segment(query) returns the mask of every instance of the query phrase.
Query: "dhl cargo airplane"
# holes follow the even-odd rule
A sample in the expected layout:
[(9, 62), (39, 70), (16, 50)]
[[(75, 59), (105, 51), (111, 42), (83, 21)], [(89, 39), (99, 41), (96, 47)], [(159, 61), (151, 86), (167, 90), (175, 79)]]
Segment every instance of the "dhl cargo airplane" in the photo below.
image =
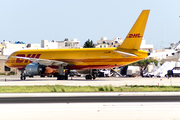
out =
[(11, 54), (6, 62), (6, 66), (14, 68), (18, 68), (21, 72), (21, 80), (25, 80), (26, 76), (41, 75), (45, 73), (53, 73), (54, 69), (58, 70), (58, 74), (57, 79), (60, 80), (64, 79), (68, 79), (68, 74), (63, 74), (64, 70), (70, 70), (74, 69), (79, 70), (89, 70), (89, 75), (86, 75), (86, 79), (95, 79), (96, 77), (96, 73), (92, 72), (92, 69), (99, 69), (112, 68), (122, 66), (138, 61), (147, 57), (148, 56), (148, 52), (140, 50), (140, 47), (148, 17), (150, 10), (143, 10), (128, 34), (122, 44), (116, 48), (90, 48), (68, 49), (40, 49), (24, 50), (20, 50), (15, 52)]

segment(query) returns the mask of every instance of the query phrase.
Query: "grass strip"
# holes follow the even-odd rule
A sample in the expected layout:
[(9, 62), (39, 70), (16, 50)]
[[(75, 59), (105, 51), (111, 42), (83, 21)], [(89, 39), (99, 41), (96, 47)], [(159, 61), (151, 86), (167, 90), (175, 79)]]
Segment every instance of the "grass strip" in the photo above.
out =
[(139, 85), (125, 86), (115, 87), (111, 85), (105, 86), (73, 86), (55, 85), (45, 85), (43, 86), (0, 86), (0, 93), (41, 93), (62, 92), (171, 92), (180, 91), (180, 86), (158, 86), (152, 85), (154, 86), (144, 85)]

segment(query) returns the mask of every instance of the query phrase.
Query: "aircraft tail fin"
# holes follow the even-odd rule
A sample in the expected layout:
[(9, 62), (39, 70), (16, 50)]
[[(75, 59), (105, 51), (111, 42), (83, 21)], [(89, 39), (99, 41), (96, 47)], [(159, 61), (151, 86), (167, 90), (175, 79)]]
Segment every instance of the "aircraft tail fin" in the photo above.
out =
[(122, 45), (121, 45), (118, 47), (116, 48), (131, 49), (135, 49), (139, 50), (140, 48), (141, 43), (144, 33), (144, 32), (146, 25), (148, 17), (150, 10), (143, 10), (133, 26), (123, 42)]

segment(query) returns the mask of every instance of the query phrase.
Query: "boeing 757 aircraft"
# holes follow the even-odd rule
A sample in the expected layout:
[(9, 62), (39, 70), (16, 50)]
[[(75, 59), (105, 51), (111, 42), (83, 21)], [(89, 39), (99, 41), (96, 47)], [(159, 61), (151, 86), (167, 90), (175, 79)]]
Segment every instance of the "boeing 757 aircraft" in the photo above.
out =
[(150, 10), (143, 10), (128, 34), (122, 44), (116, 48), (90, 48), (68, 49), (44, 49), (20, 50), (15, 52), (11, 54), (6, 62), (7, 67), (17, 68), (22, 71), (21, 72), (21, 80), (25, 80), (27, 76), (42, 75), (45, 73), (51, 73), (55, 69), (58, 71), (57, 80), (67, 79), (68, 74), (63, 74), (64, 70), (85, 70), (90, 72), (87, 76), (86, 74), (86, 79), (95, 79), (96, 77), (96, 73), (91, 71), (93, 70), (91, 69), (101, 69), (112, 68), (122, 66), (138, 61), (147, 57), (148, 56), (148, 52), (140, 50), (140, 47), (148, 17)]

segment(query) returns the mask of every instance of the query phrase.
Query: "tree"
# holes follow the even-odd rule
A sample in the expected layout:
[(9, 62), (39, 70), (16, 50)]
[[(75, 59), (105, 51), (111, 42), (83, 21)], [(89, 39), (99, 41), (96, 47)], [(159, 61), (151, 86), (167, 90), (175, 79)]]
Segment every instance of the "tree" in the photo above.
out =
[(140, 66), (141, 68), (145, 68), (150, 62), (154, 62), (157, 67), (158, 61), (157, 60), (150, 58), (148, 59), (144, 59), (140, 61), (130, 64), (131, 65), (136, 66)]
[(84, 48), (94, 48), (96, 46), (94, 45), (92, 40), (88, 39), (84, 44)]

